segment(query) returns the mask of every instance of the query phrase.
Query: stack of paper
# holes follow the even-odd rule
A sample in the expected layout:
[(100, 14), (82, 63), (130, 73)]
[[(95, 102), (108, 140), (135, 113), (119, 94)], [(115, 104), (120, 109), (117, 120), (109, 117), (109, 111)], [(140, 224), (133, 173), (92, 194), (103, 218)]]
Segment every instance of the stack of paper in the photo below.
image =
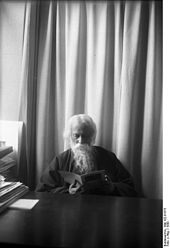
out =
[(6, 182), (3, 180), (1, 180), (0, 185), (0, 212), (2, 212), (4, 210), (11, 204), (17, 200), (22, 196), (28, 192), (29, 188), (22, 183), (20, 182)]

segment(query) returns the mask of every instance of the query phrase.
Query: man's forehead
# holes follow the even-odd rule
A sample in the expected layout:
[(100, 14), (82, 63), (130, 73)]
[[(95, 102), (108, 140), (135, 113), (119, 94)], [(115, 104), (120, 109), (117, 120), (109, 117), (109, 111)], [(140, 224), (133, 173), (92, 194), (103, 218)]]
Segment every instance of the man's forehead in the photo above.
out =
[(76, 120), (72, 125), (72, 132), (85, 132), (89, 131), (89, 126), (88, 126), (84, 123), (80, 122), (82, 121)]

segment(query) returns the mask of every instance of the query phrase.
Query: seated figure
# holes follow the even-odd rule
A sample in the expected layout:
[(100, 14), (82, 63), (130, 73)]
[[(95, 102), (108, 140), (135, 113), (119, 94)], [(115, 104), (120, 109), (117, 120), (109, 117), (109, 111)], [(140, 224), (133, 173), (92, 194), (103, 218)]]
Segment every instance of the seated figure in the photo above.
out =
[[(94, 146), (96, 135), (96, 126), (91, 117), (85, 114), (78, 115), (75, 115), (70, 118), (65, 128), (64, 137), (71, 147), (57, 156), (55, 156), (42, 175), (36, 190), (40, 192), (55, 192), (75, 194), (81, 193), (82, 194), (97, 194), (119, 196), (128, 196), (133, 197), (137, 196), (132, 177), (113, 152), (107, 150), (99, 146)], [(86, 178), (83, 182), (78, 179)], [(83, 177), (85, 175), (88, 177)]]

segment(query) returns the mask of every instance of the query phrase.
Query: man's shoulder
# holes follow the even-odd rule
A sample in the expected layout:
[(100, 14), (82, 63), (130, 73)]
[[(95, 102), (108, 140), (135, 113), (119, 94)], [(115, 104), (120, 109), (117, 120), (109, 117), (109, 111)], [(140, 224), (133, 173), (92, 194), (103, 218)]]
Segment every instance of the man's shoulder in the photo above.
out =
[(68, 169), (70, 165), (70, 163), (72, 163), (73, 158), (72, 154), (71, 149), (67, 149), (69, 150), (66, 150), (60, 153), (59, 154), (56, 158), (57, 158), (60, 170), (68, 170)]
[(113, 159), (117, 159), (117, 158), (114, 152), (110, 150), (100, 146), (94, 146), (94, 148), (100, 156), (102, 156), (109, 157)]
[(113, 152), (103, 147), (99, 146), (94, 146), (94, 150), (95, 149), (100, 152), (107, 153), (112, 153), (115, 154)]
[(60, 159), (63, 159), (71, 155), (71, 149), (68, 149), (64, 151), (60, 153), (59, 153), (57, 157)]

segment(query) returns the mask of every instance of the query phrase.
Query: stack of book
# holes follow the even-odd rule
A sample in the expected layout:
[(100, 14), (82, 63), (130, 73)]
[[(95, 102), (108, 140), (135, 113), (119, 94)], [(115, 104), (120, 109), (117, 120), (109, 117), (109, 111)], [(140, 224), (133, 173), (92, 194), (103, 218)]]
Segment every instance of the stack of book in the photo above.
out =
[(3, 211), (10, 205), (17, 200), (22, 196), (28, 192), (29, 188), (22, 183), (20, 182), (11, 182), (5, 181), (5, 179), (1, 174), (0, 176), (0, 214)]
[(13, 147), (11, 146), (1, 146), (0, 149), (0, 159), (4, 157), (6, 155), (12, 152), (13, 152)]
[(4, 176), (7, 180), (14, 180), (14, 179), (16, 176), (16, 171), (17, 163), (16, 154), (14, 150), (13, 152), (13, 147), (11, 146), (2, 146), (4, 147), (0, 147), (0, 174)]
[(17, 163), (16, 154), (12, 146), (1, 146), (0, 149), (0, 213), (3, 211), (10, 205), (21, 197), (28, 192), (29, 188), (22, 183), (18, 181), (17, 182), (16, 171)]

